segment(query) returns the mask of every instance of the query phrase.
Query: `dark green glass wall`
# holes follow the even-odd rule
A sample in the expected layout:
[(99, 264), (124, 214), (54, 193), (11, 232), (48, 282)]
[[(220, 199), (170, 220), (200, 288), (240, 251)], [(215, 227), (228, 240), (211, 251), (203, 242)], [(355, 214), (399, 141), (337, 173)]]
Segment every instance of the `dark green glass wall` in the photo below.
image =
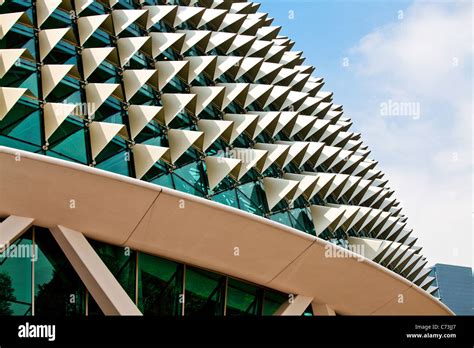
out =
[[(201, 316), (272, 315), (289, 297), (285, 294), (258, 286), (223, 275), (122, 247), (115, 246), (96, 241), (90, 240), (91, 245), (126, 292), (144, 315), (167, 316)], [(0, 315), (13, 315), (17, 316), (34, 315), (72, 316), (77, 315), (102, 315), (102, 311), (87, 290), (48, 229), (32, 227), (4, 251), (0, 256)]]

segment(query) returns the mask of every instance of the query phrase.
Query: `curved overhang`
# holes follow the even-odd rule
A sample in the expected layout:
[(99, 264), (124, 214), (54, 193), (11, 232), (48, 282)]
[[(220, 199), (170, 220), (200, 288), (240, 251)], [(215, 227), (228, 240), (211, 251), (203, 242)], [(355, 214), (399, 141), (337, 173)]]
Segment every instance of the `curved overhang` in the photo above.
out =
[(340, 315), (453, 315), (447, 307), (413, 283), (368, 259), (315, 237), (277, 223), (228, 206), (135, 179), (74, 163), (6, 147), (0, 147), (0, 217), (13, 215), (34, 218), (34, 225), (50, 228), (61, 225), (83, 233), (87, 237), (116, 245), (125, 246), (148, 253), (219, 272), (287, 293), (312, 297), (314, 302), (327, 305)]

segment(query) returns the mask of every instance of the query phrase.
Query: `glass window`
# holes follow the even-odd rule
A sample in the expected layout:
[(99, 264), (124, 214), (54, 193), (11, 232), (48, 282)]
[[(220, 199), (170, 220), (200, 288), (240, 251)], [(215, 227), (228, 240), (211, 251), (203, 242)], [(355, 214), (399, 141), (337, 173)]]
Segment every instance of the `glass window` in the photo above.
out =
[(31, 260), (32, 252), (32, 233), (30, 229), (12, 244), (2, 253), (0, 253), (0, 315), (16, 315), (20, 316), (32, 314), (32, 264)]
[(169, 315), (178, 316), (182, 314), (183, 290), (183, 273), (184, 265), (149, 255), (140, 252), (138, 258), (138, 307), (144, 315)]
[(87, 304), (87, 315), (90, 316), (102, 316), (104, 315), (102, 311), (90, 293), (88, 293), (86, 294)]
[(280, 307), (284, 302), (289, 300), (289, 298), (286, 294), (272, 290), (265, 290), (264, 295), (263, 314), (266, 315), (273, 315)]
[(288, 226), (292, 227), (292, 224), (290, 219), (289, 214), (286, 210), (285, 212), (274, 214), (271, 215), (270, 218), (272, 220)]
[(234, 189), (230, 189), (232, 190), (225, 191), (221, 193), (217, 194), (212, 197), (212, 200), (223, 204), (237, 208), (239, 207), (236, 195), (236, 190)]
[(263, 290), (253, 285), (230, 278), (229, 277), (228, 281), (226, 307), (226, 315), (230, 316), (237, 315), (261, 315), (263, 307)]
[(213, 273), (187, 266), (185, 274), (185, 285), (186, 289), (185, 294), (185, 316), (204, 316), (223, 315), (224, 309), (225, 287), (226, 277)]
[(53, 315), (58, 316), (77, 315), (81, 315), (85, 314), (85, 288), (79, 277), (58, 245), (48, 229), (36, 227), (34, 236), (37, 259), (34, 265), (35, 282), (34, 286), (35, 290), (35, 315)]
[(107, 244), (96, 241), (89, 241), (101, 259), (123, 288), (132, 300), (135, 302), (136, 265), (136, 252), (130, 249), (131, 248), (116, 246)]

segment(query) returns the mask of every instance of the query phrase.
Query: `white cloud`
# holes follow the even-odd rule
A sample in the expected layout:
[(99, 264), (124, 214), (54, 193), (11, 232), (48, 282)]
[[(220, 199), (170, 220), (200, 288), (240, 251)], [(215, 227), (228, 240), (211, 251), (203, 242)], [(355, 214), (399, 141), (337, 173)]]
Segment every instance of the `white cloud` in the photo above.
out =
[[(380, 168), (386, 172), (391, 187), (397, 191), (397, 197), (404, 202), (404, 213), (409, 217), (408, 221), (431, 263), (441, 262), (468, 265), (472, 263), (472, 99), (472, 2), (416, 2), (405, 11), (403, 19), (375, 30), (364, 37), (350, 50), (351, 60), (355, 65), (354, 73), (361, 85), (362, 96), (368, 102), (355, 105), (347, 104), (344, 111), (353, 118), (365, 141), (373, 151), (374, 158), (380, 160)], [(389, 100), (399, 102), (414, 102), (420, 104), (421, 118), (380, 116), (380, 104)]]

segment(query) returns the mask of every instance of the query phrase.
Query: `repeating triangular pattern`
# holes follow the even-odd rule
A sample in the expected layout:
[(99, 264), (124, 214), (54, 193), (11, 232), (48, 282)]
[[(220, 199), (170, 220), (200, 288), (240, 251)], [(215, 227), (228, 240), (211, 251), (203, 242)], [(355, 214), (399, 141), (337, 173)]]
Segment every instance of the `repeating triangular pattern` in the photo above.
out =
[(280, 27), (272, 25), (273, 19), (259, 10), (259, 3), (225, 0), (133, 1), (37, 0), (33, 6), (31, 1), (5, 1), (0, 7), (0, 76), (0, 144), (43, 154), (96, 167), (190, 193), (241, 209), (290, 226), (345, 247), (363, 246), (364, 255), (399, 274), (430, 292), (434, 291), (426, 264), (397, 199), (358, 133), (351, 131), (352, 120), (345, 116), (341, 105), (334, 104), (332, 93), (322, 91), (324, 79), (312, 75), (316, 68), (305, 64), (302, 52), (292, 50), (294, 43), (290, 38), (279, 36)]

